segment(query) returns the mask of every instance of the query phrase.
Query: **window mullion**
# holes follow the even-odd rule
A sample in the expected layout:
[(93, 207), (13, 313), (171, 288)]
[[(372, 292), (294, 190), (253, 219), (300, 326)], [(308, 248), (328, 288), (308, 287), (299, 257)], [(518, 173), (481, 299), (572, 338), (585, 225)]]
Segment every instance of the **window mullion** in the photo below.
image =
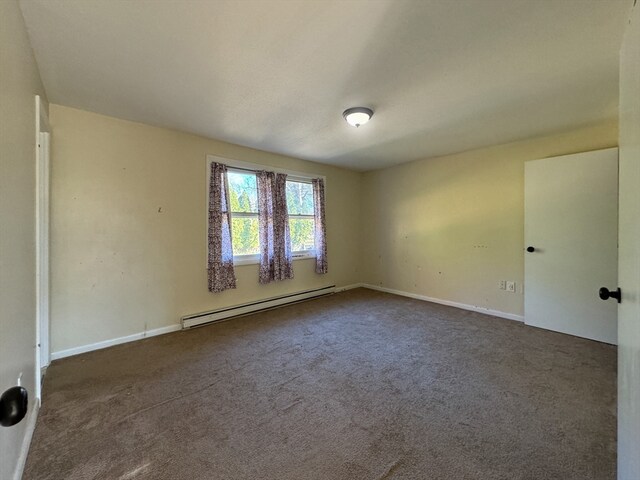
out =
[(248, 212), (231, 212), (232, 217), (239, 218), (258, 218), (258, 213)]

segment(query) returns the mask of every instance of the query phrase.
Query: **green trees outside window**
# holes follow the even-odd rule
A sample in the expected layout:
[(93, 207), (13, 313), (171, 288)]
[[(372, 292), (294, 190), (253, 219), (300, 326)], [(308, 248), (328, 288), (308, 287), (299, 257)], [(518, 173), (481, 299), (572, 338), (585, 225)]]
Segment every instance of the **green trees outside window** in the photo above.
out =
[(290, 233), (293, 252), (305, 251), (314, 249), (314, 230), (315, 224), (314, 219), (313, 188), (311, 183), (306, 183), (294, 181), (287, 181), (286, 192), (290, 226)]
[[(259, 253), (258, 200), (256, 175), (249, 173), (229, 170), (228, 174), (229, 192), (232, 222), (233, 255), (250, 255)], [(299, 181), (288, 180), (286, 185), (287, 203), (289, 216), (290, 234), (293, 252), (300, 252), (314, 249), (314, 218), (313, 189), (311, 183)]]
[(229, 171), (228, 176), (230, 204), (232, 220), (231, 219), (233, 251), (234, 255), (247, 255), (259, 253), (258, 212), (257, 184), (255, 175)]

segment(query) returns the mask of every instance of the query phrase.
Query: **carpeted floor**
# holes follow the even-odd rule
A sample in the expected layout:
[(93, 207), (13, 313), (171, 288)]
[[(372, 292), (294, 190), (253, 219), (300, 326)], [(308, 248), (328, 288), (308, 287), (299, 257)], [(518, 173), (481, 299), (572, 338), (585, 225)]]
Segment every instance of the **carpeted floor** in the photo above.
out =
[(53, 362), (47, 373), (42, 406), (26, 467), (25, 479), (85, 480), (90, 479), (275, 479), (279, 480), (388, 479), (456, 479), (606, 480), (615, 478), (616, 440), (616, 347), (529, 327), (512, 321), (368, 290), (358, 289), (313, 301), (184, 332), (161, 336)]

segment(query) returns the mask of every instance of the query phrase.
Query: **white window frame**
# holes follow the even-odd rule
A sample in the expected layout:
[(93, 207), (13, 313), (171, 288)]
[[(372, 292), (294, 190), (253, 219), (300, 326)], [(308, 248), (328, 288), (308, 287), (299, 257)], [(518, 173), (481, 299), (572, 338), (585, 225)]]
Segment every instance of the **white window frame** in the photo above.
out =
[[(260, 264), (260, 258), (259, 254), (253, 254), (235, 255), (234, 253), (234, 265), (241, 265)], [(254, 213), (242, 212), (231, 212), (231, 218), (253, 218), (258, 219), (258, 212)], [(228, 164), (226, 164), (228, 167), (228, 172), (235, 172), (245, 174), (251, 174), (251, 172), (248, 172), (244, 169), (240, 170), (240, 169), (235, 168)]]
[[(289, 170), (271, 166), (241, 161), (213, 155), (206, 155), (206, 186), (205, 190), (206, 196), (206, 220), (208, 228), (208, 212), (209, 192), (211, 163), (215, 162), (227, 165), (228, 169), (232, 171), (235, 170), (244, 173), (248, 170), (253, 171), (271, 171), (277, 173), (282, 173), (287, 175), (287, 181), (306, 183), (312, 183), (312, 179), (317, 178), (322, 178), (325, 184), (326, 190), (326, 177), (323, 175)], [(260, 258), (259, 254), (252, 254), (250, 255), (234, 255), (234, 265), (251, 265), (260, 263)], [(315, 258), (315, 250), (307, 250), (305, 251), (292, 252), (293, 261), (304, 259)], [(289, 215), (290, 218), (309, 218), (314, 219), (314, 215)], [(256, 214), (251, 213), (239, 214), (231, 214), (237, 218), (244, 216), (254, 218)], [(208, 245), (208, 239), (205, 245)]]
[[(310, 250), (292, 251), (293, 260), (308, 258), (315, 258), (315, 248)], [(312, 178), (318, 178), (317, 176), (310, 178), (300, 178), (293, 175), (288, 175), (287, 182), (291, 181), (295, 183), (303, 183), (312, 184)], [(310, 219), (315, 220), (315, 215), (293, 214), (289, 214), (289, 220), (294, 219)]]

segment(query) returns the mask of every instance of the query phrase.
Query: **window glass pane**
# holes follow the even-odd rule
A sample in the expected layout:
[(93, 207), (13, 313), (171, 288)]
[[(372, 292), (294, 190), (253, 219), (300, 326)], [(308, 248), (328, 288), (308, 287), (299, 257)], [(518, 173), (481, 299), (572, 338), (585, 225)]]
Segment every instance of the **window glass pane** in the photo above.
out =
[(288, 213), (291, 215), (299, 214), (306, 215), (314, 215), (313, 194), (313, 189), (312, 184), (292, 181), (287, 181), (286, 189)]
[(290, 218), (290, 232), (292, 248), (292, 251), (297, 251), (314, 250), (314, 219), (306, 219)]
[(232, 231), (233, 254), (238, 255), (259, 254), (258, 217), (248, 218), (232, 218)]
[(229, 192), (231, 211), (234, 212), (257, 213), (258, 209), (257, 183), (255, 174), (249, 173), (245, 173), (229, 170), (228, 175)]

